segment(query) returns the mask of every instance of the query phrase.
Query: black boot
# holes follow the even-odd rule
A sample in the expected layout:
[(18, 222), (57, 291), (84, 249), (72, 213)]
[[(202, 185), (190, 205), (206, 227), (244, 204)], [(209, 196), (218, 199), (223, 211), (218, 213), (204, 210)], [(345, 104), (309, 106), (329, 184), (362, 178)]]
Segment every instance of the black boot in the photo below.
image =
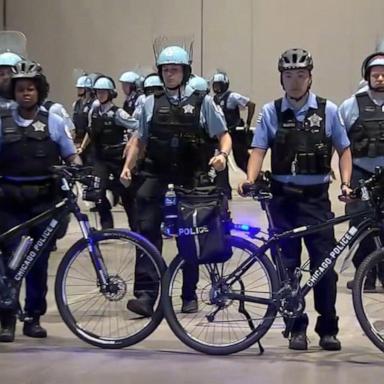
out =
[(142, 295), (141, 297), (130, 299), (127, 304), (127, 308), (128, 310), (144, 317), (150, 317), (153, 315), (154, 311), (153, 307), (155, 303), (154, 299), (146, 295)]
[(308, 348), (308, 343), (306, 333), (305, 331), (301, 331), (299, 332), (292, 332), (291, 337), (289, 341), (289, 349), (296, 350), (307, 350)]
[(0, 321), (1, 325), (0, 334), (0, 342), (13, 342), (15, 338), (16, 316), (7, 314), (8, 315), (2, 315)]
[(197, 313), (198, 311), (198, 303), (197, 299), (188, 300), (184, 300), (184, 298), (182, 302), (182, 307), (181, 312), (184, 313)]
[(24, 319), (23, 334), (29, 337), (36, 338), (46, 338), (47, 336), (47, 332), (40, 324), (39, 317), (28, 317)]
[(321, 336), (319, 344), (322, 349), (332, 351), (337, 351), (341, 350), (341, 344), (339, 340), (333, 335), (325, 335)]

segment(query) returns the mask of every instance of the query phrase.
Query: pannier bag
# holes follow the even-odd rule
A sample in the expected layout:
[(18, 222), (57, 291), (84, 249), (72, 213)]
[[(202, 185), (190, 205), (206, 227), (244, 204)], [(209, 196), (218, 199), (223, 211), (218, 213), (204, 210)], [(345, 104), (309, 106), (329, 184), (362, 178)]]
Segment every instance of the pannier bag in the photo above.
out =
[(226, 198), (213, 187), (200, 187), (190, 190), (179, 188), (176, 189), (178, 203), (177, 236), (177, 246), (180, 255), (190, 263), (198, 264), (219, 263), (227, 261), (232, 255), (232, 251), (229, 239), (229, 231), (225, 222), (229, 220), (229, 212)]

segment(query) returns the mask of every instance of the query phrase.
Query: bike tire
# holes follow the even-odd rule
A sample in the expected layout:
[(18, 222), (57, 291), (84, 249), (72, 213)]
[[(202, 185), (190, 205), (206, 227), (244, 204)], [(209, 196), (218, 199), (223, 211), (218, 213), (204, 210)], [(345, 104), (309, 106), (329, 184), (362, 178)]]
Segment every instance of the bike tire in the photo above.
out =
[(365, 258), (357, 270), (355, 276), (352, 294), (355, 313), (361, 327), (366, 335), (373, 344), (383, 352), (384, 352), (384, 291), (382, 288), (375, 291), (368, 291), (365, 288), (365, 284), (368, 275), (374, 268), (378, 267), (380, 263), (384, 263), (384, 247), (373, 252)]
[[(84, 239), (80, 239), (65, 254), (59, 265), (55, 282), (55, 296), (58, 309), (65, 324), (77, 337), (90, 344), (104, 349), (118, 349), (133, 345), (148, 337), (159, 325), (163, 317), (161, 302), (161, 280), (166, 268), (165, 263), (157, 249), (148, 241), (138, 234), (122, 229), (114, 229), (103, 231), (95, 231), (90, 235), (101, 251), (104, 262), (110, 278), (114, 279), (117, 287), (121, 287), (121, 293), (119, 289), (108, 297), (100, 291), (94, 266), (88, 250), (88, 242)], [(126, 307), (128, 292), (133, 279), (126, 275), (122, 266), (115, 267), (118, 257), (118, 248), (128, 253), (128, 248), (137, 255), (137, 248), (141, 255), (146, 255), (154, 266), (158, 279), (158, 293), (153, 315), (147, 318), (130, 315)], [(101, 327), (96, 325), (91, 330), (91, 324), (99, 317), (103, 322), (108, 320), (109, 313), (109, 325), (111, 334), (106, 334), (104, 322)], [(127, 263), (126, 256), (119, 256), (123, 265)], [(82, 302), (87, 306), (80, 313)], [(89, 307), (87, 315), (84, 310)], [(72, 280), (77, 284), (69, 284)], [(98, 313), (96, 307), (100, 305)], [(114, 326), (113, 317), (117, 325)], [(112, 252), (106, 252), (109, 248)]]
[[(221, 316), (217, 323), (222, 325), (222, 333), (226, 321), (230, 333), (232, 328), (230, 324), (237, 324), (240, 333), (244, 331), (244, 323), (248, 333), (244, 333), (239, 339), (232, 342), (215, 342), (215, 335), (211, 336), (212, 342), (200, 339), (194, 329), (203, 326), (204, 317), (202, 313), (195, 321), (191, 315), (188, 319), (189, 314), (182, 314), (179, 309), (178, 296), (173, 294), (174, 287), (177, 283), (177, 274), (186, 262), (178, 255), (170, 264), (163, 278), (162, 299), (165, 317), (172, 331), (184, 344), (197, 351), (211, 355), (225, 355), (239, 352), (251, 346), (262, 338), (272, 325), (277, 313), (277, 306), (271, 303), (267, 305), (256, 326), (252, 329), (250, 324), (245, 315), (244, 308), (247, 307), (248, 316), (253, 320), (249, 312), (249, 307), (253, 310), (252, 314), (255, 315), (253, 304), (232, 300), (225, 316), (223, 307)], [(278, 276), (273, 264), (266, 255), (260, 254), (256, 245), (240, 237), (231, 236), (230, 240), (233, 252), (233, 256), (226, 263), (216, 265), (223, 271), (223, 276), (227, 274), (232, 264), (240, 263), (243, 258), (253, 257), (256, 265), (262, 270), (267, 284), (263, 297), (272, 298), (273, 292), (277, 292), (279, 288)], [(197, 293), (199, 306), (204, 305), (202, 311), (210, 306), (204, 298), (204, 289), (208, 292), (208, 287), (199, 290), (199, 285), (203, 286), (207, 282), (202, 281), (200, 271)], [(216, 333), (216, 324), (212, 328), (210, 324), (206, 326), (207, 332)], [(189, 330), (185, 328), (196, 321), (196, 327)], [(229, 308), (233, 303), (235, 307), (229, 312)], [(249, 294), (253, 291), (248, 291), (245, 286), (245, 293)], [(238, 316), (236, 312), (236, 306), (238, 302)], [(240, 313), (240, 305), (244, 307)], [(206, 266), (200, 265), (199, 270)], [(229, 265), (226, 271), (225, 264)], [(212, 285), (209, 289), (210, 293)]]

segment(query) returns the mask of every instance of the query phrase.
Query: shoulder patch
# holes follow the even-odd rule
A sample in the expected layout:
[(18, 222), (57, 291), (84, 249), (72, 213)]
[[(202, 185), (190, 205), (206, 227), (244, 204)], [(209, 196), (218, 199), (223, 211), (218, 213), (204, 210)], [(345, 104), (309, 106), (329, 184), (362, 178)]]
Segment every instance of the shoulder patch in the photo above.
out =
[(260, 112), (257, 117), (256, 123), (259, 124), (262, 122), (263, 115), (262, 112)]
[(118, 114), (120, 118), (124, 120), (128, 120), (130, 116), (124, 109), (119, 109), (119, 110)]

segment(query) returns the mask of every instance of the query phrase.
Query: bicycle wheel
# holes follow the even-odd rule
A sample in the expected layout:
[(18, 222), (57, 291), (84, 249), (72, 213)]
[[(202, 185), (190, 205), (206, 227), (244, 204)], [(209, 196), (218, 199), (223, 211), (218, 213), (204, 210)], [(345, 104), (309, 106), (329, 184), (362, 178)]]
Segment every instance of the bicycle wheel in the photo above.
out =
[[(372, 252), (363, 262), (359, 267), (354, 278), (353, 293), (353, 304), (357, 318), (363, 330), (372, 343), (382, 351), (384, 352), (384, 281), (377, 280), (374, 290), (371, 283), (380, 275), (381, 279), (384, 269), (384, 248)], [(370, 287), (367, 286), (367, 278), (369, 283)]]
[[(97, 277), (94, 264), (89, 252), (86, 240), (82, 239), (75, 243), (64, 256), (58, 268), (55, 284), (55, 293), (58, 309), (64, 322), (74, 334), (86, 342), (99, 347), (115, 349), (132, 345), (142, 340), (152, 333), (161, 321), (163, 316), (160, 303), (161, 291), (161, 279), (166, 267), (164, 262), (156, 248), (146, 240), (137, 234), (123, 230), (109, 230), (92, 233), (92, 237), (95, 245), (100, 252), (108, 278), (107, 284), (101, 284)], [(146, 293), (150, 292), (154, 303), (154, 313), (150, 318), (137, 315), (127, 309), (127, 301), (137, 295), (139, 287), (135, 285), (135, 264), (138, 257), (145, 258), (145, 268), (151, 271), (150, 280), (146, 287)], [(152, 288), (152, 294), (147, 288), (149, 283)]]
[[(231, 236), (233, 255), (227, 262), (218, 264), (199, 265), (196, 293), (198, 304), (198, 311), (194, 313), (182, 313), (183, 269), (187, 263), (178, 255), (171, 263), (163, 278), (162, 298), (164, 313), (170, 327), (175, 334), (183, 343), (196, 350), (207, 354), (220, 355), (235, 353), (247, 348), (259, 340), (268, 330), (271, 326), (277, 313), (277, 307), (271, 303), (261, 304), (226, 297), (226, 292), (236, 293), (249, 296), (266, 299), (272, 299), (272, 293), (277, 291), (279, 286), (276, 271), (271, 261), (264, 255), (258, 254), (258, 247), (252, 243), (239, 237)], [(225, 281), (226, 277), (235, 270), (239, 272), (238, 276), (230, 285)], [(241, 269), (240, 265), (247, 260), (253, 262), (248, 264), (248, 269)], [(212, 269), (216, 270), (213, 278)]]

